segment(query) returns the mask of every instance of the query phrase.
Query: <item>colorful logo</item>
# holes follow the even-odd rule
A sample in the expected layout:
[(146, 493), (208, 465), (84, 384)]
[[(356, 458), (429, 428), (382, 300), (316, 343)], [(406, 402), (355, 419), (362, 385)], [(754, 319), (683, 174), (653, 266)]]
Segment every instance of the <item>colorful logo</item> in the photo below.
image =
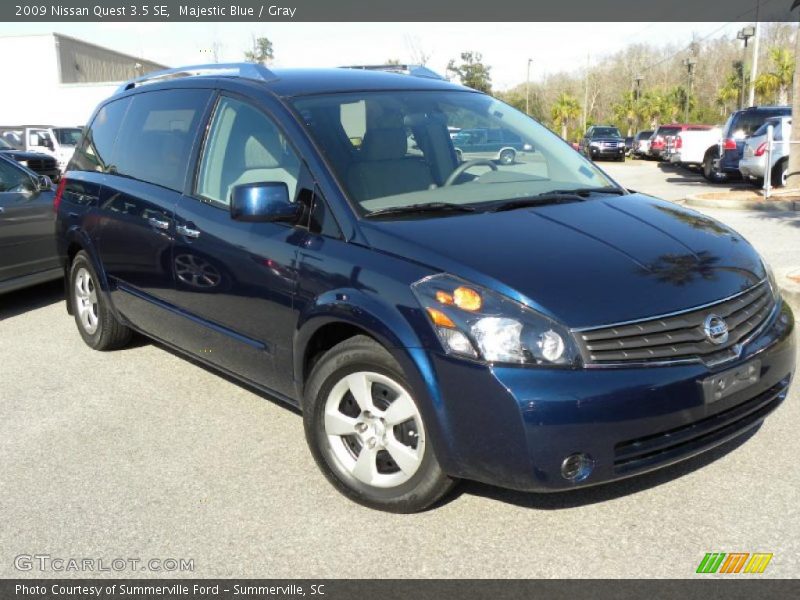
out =
[(696, 572), (706, 574), (710, 573), (731, 574), (737, 574), (741, 573), (752, 574), (759, 574), (764, 572), (773, 557), (773, 553), (706, 553), (704, 557), (697, 568)]

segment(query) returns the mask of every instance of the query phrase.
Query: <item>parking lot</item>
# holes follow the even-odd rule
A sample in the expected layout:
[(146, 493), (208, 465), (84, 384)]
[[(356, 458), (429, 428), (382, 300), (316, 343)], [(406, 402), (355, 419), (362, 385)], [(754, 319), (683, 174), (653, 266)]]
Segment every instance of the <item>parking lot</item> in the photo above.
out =
[[(0, 473), (0, 577), (39, 576), (43, 573), (16, 571), (13, 557), (24, 553), (66, 558), (193, 558), (194, 573), (171, 573), (201, 577), (691, 577), (706, 552), (774, 552), (774, 557), (763, 577), (795, 577), (800, 567), (800, 472), (797, 468), (800, 387), (796, 384), (785, 404), (754, 433), (700, 457), (652, 474), (614, 484), (563, 494), (529, 495), (466, 482), (444, 505), (418, 515), (388, 515), (357, 506), (335, 492), (320, 474), (306, 448), (300, 415), (284, 406), (142, 339), (124, 351), (98, 354), (85, 346), (64, 309), (59, 284), (50, 284), (0, 297), (0, 453), (4, 463)], [(708, 211), (749, 238), (776, 268), (799, 262), (800, 217), (796, 214)], [(699, 176), (644, 161), (602, 164), (621, 184), (675, 201), (709, 186)], [(154, 573), (127, 570), (111, 575), (150, 576)], [(82, 576), (80, 572), (49, 573), (44, 576)]]

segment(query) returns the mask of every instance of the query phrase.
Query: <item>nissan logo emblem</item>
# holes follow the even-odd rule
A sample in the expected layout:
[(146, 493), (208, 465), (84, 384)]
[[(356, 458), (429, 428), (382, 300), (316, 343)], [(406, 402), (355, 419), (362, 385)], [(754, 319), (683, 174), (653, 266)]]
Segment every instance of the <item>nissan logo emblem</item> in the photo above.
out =
[(719, 345), (724, 343), (728, 340), (729, 334), (728, 326), (721, 316), (710, 314), (704, 319), (703, 328), (705, 336), (712, 344)]

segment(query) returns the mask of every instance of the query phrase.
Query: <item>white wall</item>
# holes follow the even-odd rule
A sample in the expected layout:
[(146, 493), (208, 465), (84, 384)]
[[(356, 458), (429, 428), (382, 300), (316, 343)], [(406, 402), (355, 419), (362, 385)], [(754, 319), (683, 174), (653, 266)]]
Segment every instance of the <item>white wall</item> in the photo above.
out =
[(119, 84), (73, 84), (63, 85), (59, 83), (58, 66), (53, 35), (35, 36), (10, 36), (0, 37), (0, 57), (19, 57), (21, 60), (0, 60), (0, 79), (3, 83), (4, 92), (0, 98), (0, 125), (39, 124), (72, 126), (86, 124), (93, 110), (100, 101), (110, 96)]

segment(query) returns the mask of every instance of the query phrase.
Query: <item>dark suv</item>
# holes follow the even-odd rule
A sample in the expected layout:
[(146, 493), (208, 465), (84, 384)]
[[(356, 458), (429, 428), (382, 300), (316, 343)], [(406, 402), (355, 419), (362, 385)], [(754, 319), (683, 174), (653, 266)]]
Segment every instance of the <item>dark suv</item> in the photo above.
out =
[(770, 118), (785, 116), (791, 116), (792, 110), (790, 106), (762, 106), (758, 107), (751, 107), (732, 113), (723, 128), (721, 145), (719, 151), (713, 150), (707, 155), (704, 165), (704, 173), (707, 179), (714, 181), (720, 181), (732, 175), (739, 176), (739, 163), (743, 155), (745, 144), (745, 138), (749, 137), (765, 123)]
[(505, 129), (496, 128), (494, 129), (462, 129), (453, 138), (453, 143), (458, 157), (462, 160), (469, 160), (477, 158), (487, 158), (503, 165), (509, 165), (515, 162), (518, 154), (522, 154), (533, 151), (533, 146), (525, 142), (516, 134)]
[(625, 138), (623, 138), (620, 132), (616, 127), (604, 126), (591, 126), (587, 131), (580, 143), (580, 151), (588, 158), (593, 159), (607, 158), (621, 161), (625, 161), (626, 147)]
[[(562, 490), (628, 477), (695, 455), (757, 426), (785, 398), (795, 363), (792, 316), (759, 254), (733, 230), (676, 204), (628, 192), (541, 124), (490, 96), (435, 78), (359, 69), (269, 70), (257, 65), (216, 65), (163, 72), (130, 82), (95, 110), (56, 196), (58, 247), (67, 283), (67, 306), (85, 343), (99, 351), (123, 347), (135, 330), (302, 410), (307, 442), (322, 472), (347, 496), (369, 506), (402, 513), (427, 508), (463, 478), (529, 491)], [(535, 160), (505, 167), (486, 157), (459, 163), (449, 131), (476, 126), (507, 129), (536, 147)]]

